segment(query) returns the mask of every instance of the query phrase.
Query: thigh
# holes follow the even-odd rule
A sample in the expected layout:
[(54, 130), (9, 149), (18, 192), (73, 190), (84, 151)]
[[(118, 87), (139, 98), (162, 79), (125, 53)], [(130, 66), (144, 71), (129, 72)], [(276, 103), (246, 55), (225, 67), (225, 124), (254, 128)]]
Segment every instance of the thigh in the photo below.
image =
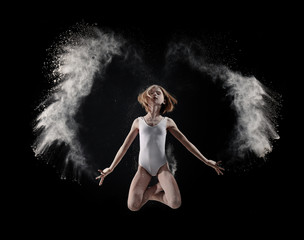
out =
[(161, 186), (165, 193), (166, 197), (169, 201), (175, 199), (179, 199), (181, 198), (180, 193), (180, 191), (177, 183), (174, 177), (170, 171), (167, 165), (164, 165), (160, 170), (158, 174), (158, 179)]
[(147, 188), (150, 182), (152, 177), (151, 176), (145, 169), (140, 166), (139, 166), (137, 171), (131, 183), (129, 191), (129, 199), (133, 197), (135, 194), (138, 198), (138, 196), (143, 196), (143, 195)]

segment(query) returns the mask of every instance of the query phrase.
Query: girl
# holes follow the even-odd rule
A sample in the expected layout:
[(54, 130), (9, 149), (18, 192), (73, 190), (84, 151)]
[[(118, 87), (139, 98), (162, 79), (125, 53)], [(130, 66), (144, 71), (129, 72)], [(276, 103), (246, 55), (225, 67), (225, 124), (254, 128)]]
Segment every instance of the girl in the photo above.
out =
[[(151, 200), (158, 201), (174, 209), (180, 207), (181, 203), (181, 195), (176, 181), (169, 169), (165, 153), (165, 147), (166, 133), (168, 131), (177, 139), (192, 153), (200, 160), (215, 170), (219, 176), (224, 168), (219, 167), (219, 163), (205, 158), (200, 152), (181, 132), (173, 120), (167, 117), (160, 115), (172, 111), (177, 100), (170, 95), (163, 87), (156, 85), (152, 85), (138, 96), (138, 101), (145, 109), (147, 113), (144, 117), (136, 118), (133, 122), (131, 129), (124, 142), (118, 151), (110, 167), (103, 170), (98, 170), (101, 175), (95, 178), (100, 180), (98, 185), (102, 185), (105, 177), (112, 172), (121, 160), (136, 137), (139, 133), (140, 138), (139, 167), (130, 185), (128, 200), (128, 208), (133, 211), (139, 210), (147, 201)], [(148, 186), (153, 175), (158, 177), (158, 183), (151, 187)]]

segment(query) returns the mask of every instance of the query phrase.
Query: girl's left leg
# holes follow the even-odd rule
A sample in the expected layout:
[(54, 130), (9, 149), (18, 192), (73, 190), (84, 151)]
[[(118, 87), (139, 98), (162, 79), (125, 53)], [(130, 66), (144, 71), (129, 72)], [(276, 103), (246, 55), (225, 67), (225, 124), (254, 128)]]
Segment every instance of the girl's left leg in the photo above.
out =
[(139, 166), (137, 171), (132, 181), (129, 192), (128, 201), (128, 208), (133, 211), (137, 211), (146, 203), (150, 200), (158, 201), (169, 206), (174, 209), (180, 207), (181, 203), (181, 199), (180, 192), (178, 186), (174, 177), (168, 168), (167, 164), (160, 168), (157, 176), (159, 181), (156, 185), (148, 188), (148, 186), (152, 177), (145, 169)]
[(156, 189), (155, 194), (150, 194), (149, 200), (153, 200), (158, 201), (165, 204), (174, 209), (179, 208), (181, 204), (181, 197), (179, 188), (175, 179), (171, 172), (166, 164), (159, 169), (158, 176), (159, 184), (152, 186), (157, 189), (161, 189), (162, 191), (157, 190)]

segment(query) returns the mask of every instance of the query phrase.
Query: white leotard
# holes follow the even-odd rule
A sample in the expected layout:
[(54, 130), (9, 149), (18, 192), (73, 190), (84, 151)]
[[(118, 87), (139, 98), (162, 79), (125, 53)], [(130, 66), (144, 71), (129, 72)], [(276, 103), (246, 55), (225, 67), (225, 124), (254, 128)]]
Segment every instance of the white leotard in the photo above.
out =
[(152, 176), (156, 176), (160, 167), (167, 163), (167, 160), (165, 152), (165, 146), (167, 130), (166, 131), (167, 119), (165, 116), (156, 126), (151, 126), (146, 123), (143, 117), (139, 117), (139, 136), (140, 144), (139, 161), (139, 165), (149, 172)]

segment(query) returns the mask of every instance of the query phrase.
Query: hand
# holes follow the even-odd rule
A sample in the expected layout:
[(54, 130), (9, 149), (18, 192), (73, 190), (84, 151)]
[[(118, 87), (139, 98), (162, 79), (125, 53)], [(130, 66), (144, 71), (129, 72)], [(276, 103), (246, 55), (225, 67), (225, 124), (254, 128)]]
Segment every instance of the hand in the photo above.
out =
[(100, 171), (100, 176), (97, 176), (96, 179), (100, 179), (99, 184), (99, 186), (101, 186), (103, 182), (105, 177), (113, 171), (109, 168), (106, 168), (103, 170), (98, 169), (99, 173)]
[(208, 160), (206, 164), (211, 167), (214, 168), (218, 175), (223, 175), (223, 174), (222, 170), (223, 171), (226, 170), (218, 165), (222, 162), (220, 161), (216, 162), (212, 160)]

